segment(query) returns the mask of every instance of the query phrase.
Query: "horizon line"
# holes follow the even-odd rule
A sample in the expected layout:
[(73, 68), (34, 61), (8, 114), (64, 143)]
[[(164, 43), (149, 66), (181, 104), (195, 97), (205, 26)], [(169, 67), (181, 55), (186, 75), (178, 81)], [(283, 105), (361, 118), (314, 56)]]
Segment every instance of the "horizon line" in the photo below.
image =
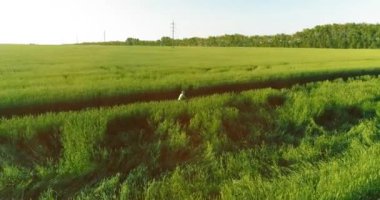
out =
[[(380, 25), (380, 23), (356, 22), (348, 22), (344, 23), (329, 23), (314, 25), (313, 27), (309, 28), (304, 28), (301, 30), (296, 31), (291, 33), (287, 33), (281, 32), (283, 33), (267, 34), (253, 34), (253, 35), (237, 33), (231, 34), (221, 34), (217, 35), (201, 36), (183, 37), (177, 38), (174, 40), (181, 40), (195, 38), (206, 39), (212, 37), (218, 37), (227, 36), (238, 35), (250, 37), (259, 36), (263, 37), (264, 36), (288, 35), (293, 35), (304, 31), (307, 30), (313, 29), (319, 26), (338, 25)], [(14, 42), (0, 43), (0, 45), (31, 45), (29, 46), (38, 45), (42, 45), (46, 46), (53, 45), (51, 46), (68, 45), (79, 45), (89, 43), (97, 43), (118, 42), (124, 42), (129, 38), (138, 39), (141, 41), (158, 41), (162, 39), (163, 37), (167, 37), (171, 38), (170, 36), (166, 35), (164, 35), (157, 39), (142, 39), (134, 37), (126, 37), (125, 40), (115, 40), (103, 41), (99, 40), (95, 41), (88, 41), (64, 43), (37, 43), (39, 42), (22, 43)]]

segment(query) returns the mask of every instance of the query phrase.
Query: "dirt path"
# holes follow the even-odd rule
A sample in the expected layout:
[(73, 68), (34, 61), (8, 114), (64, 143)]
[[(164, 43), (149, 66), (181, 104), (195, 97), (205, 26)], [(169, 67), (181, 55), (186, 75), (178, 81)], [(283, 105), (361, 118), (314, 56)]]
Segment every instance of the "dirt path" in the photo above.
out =
[[(9, 118), (17, 116), (30, 115), (36, 115), (51, 112), (76, 111), (89, 108), (106, 107), (129, 104), (139, 102), (161, 101), (166, 100), (175, 100), (181, 91), (175, 90), (169, 90), (167, 91), (149, 91), (138, 94), (133, 94), (125, 96), (99, 97), (95, 99), (80, 100), (76, 101), (58, 102), (40, 105), (31, 105), (27, 106), (11, 107), (0, 110), (0, 117)], [(263, 81), (261, 82), (255, 81), (247, 83), (238, 83), (206, 87), (194, 89), (187, 91), (186, 95), (189, 97), (197, 97), (230, 92), (239, 92), (253, 89), (272, 88), (278, 89), (285, 88), (289, 88), (297, 84), (304, 84), (314, 82), (329, 80), (333, 80), (339, 78), (347, 79), (352, 77), (356, 77), (366, 75), (380, 75), (380, 68), (372, 68), (374, 69), (358, 70), (354, 70), (339, 72), (333, 72), (322, 74), (315, 74), (311, 73), (297, 76), (291, 78)]]

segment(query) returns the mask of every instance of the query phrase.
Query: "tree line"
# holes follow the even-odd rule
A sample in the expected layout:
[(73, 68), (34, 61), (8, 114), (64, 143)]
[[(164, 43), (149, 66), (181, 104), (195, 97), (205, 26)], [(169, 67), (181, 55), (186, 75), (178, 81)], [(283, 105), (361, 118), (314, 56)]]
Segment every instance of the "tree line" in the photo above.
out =
[(303, 31), (292, 34), (283, 34), (259, 36), (260, 35), (248, 36), (239, 34), (216, 36), (205, 38), (196, 37), (172, 40), (170, 37), (163, 37), (157, 41), (140, 40), (136, 38), (129, 38), (123, 42), (107, 42), (101, 44), (118, 45), (132, 45), (161, 46), (202, 46), (225, 47), (271, 47), (316, 48), (380, 48), (380, 24), (369, 24), (363, 23), (359, 24), (351, 23), (346, 24), (338, 24), (320, 25), (310, 29), (304, 29)]

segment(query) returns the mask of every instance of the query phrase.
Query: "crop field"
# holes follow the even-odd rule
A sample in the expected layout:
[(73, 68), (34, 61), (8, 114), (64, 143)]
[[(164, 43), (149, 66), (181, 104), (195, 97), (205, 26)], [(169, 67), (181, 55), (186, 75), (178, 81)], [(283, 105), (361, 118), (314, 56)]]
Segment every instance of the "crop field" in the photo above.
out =
[[(380, 50), (289, 49), (281, 48), (140, 47), (79, 45), (48, 46), (0, 45), (0, 199), (376, 199), (380, 198)], [(187, 101), (176, 100), (181, 90), (186, 90)]]
[(127, 102), (148, 100), (154, 97), (158, 99), (174, 99), (183, 88), (191, 93), (200, 94), (212, 94), (217, 90), (248, 89), (259, 85), (270, 86), (279, 80), (286, 80), (277, 85), (284, 85), (288, 82), (299, 82), (311, 80), (323, 80), (327, 78), (368, 74), (377, 74), (380, 70), (380, 50), (343, 50), (309, 49), (243, 48), (184, 48), (154, 47), (75, 46), (12, 46), (0, 45), (0, 88), (0, 107), (3, 116), (10, 116), (14, 114), (27, 114), (44, 113), (50, 111), (58, 111), (77, 110), (87, 107), (108, 106), (123, 104)]

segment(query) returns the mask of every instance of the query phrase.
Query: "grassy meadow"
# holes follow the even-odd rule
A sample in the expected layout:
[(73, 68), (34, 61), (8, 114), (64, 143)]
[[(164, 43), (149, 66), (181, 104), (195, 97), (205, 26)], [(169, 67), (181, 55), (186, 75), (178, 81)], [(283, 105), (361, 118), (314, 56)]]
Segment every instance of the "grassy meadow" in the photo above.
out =
[[(268, 88), (195, 97), (184, 101), (173, 100), (136, 103), (109, 107), (87, 108), (80, 110), (1, 118), (0, 125), (0, 199), (232, 199), (380, 199), (380, 75), (371, 75), (296, 85), (280, 89)], [(0, 112), (5, 109), (25, 105), (36, 105), (54, 102), (72, 102), (104, 96), (143, 94), (152, 91), (163, 91), (226, 85), (237, 83), (272, 81), (278, 79), (289, 80), (293, 77), (327, 76), (331, 73), (372, 70), (380, 68), (380, 50), (289, 49), (281, 48), (190, 48), (91, 46), (40, 46), (0, 45)]]
[(86, 46), (78, 45), (46, 46), (0, 45), (0, 88), (0, 109), (7, 109), (56, 103), (68, 103), (86, 100), (90, 102), (102, 97), (122, 96), (126, 97), (136, 94), (144, 94), (149, 91), (174, 91), (178, 92), (182, 89), (193, 89), (205, 87), (220, 86), (237, 83), (264, 82), (281, 79), (285, 80), (294, 77), (305, 77), (352, 70), (380, 70), (380, 50), (349, 50), (315, 49), (255, 48), (219, 48), (181, 47), (175, 48), (165, 47)]

